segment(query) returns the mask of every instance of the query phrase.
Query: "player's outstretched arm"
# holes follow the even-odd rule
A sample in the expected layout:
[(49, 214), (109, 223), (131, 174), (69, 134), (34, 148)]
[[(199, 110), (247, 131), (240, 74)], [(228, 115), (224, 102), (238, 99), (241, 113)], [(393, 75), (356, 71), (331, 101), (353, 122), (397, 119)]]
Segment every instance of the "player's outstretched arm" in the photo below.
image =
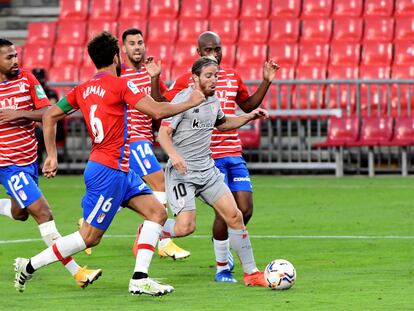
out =
[(263, 69), (263, 79), (256, 92), (251, 95), (246, 101), (237, 103), (242, 110), (247, 113), (252, 111), (258, 107), (259, 107), (271, 84), (275, 76), (278, 69), (280, 68), (278, 64), (272, 60), (264, 62)]
[(56, 136), (56, 123), (65, 117), (64, 111), (58, 106), (53, 106), (47, 110), (43, 116), (43, 128), (44, 140), (47, 153), (47, 157), (42, 170), (45, 177), (50, 178), (55, 176), (57, 172), (58, 164), (57, 159)]
[(151, 79), (151, 97), (155, 100), (159, 102), (164, 102), (168, 101), (162, 94), (160, 88), (160, 82), (161, 66), (161, 62), (159, 59), (156, 63), (152, 56), (150, 56), (145, 59), (144, 65), (146, 68), (147, 72)]
[(159, 102), (153, 101), (155, 100), (148, 96), (143, 97), (135, 106), (136, 109), (150, 116), (155, 119), (161, 119), (176, 115), (189, 109), (197, 106), (202, 103), (205, 99), (204, 94), (200, 91), (194, 89), (189, 99), (186, 101), (172, 105), (167, 102)]
[(257, 119), (262, 118), (264, 119), (269, 117), (267, 111), (261, 108), (258, 108), (247, 114), (242, 115), (235, 117), (225, 117), (221, 119), (220, 118), (219, 123), (216, 123), (217, 130), (218, 129), (223, 132), (239, 128), (250, 121), (253, 120)]
[(174, 130), (171, 128), (167, 126), (161, 126), (159, 130), (158, 137), (159, 142), (164, 151), (167, 153), (173, 166), (181, 175), (185, 175), (187, 171), (187, 167), (184, 159), (178, 154), (173, 145), (172, 136)]
[(25, 119), (25, 120), (41, 122), (42, 121), (42, 117), (44, 113), (47, 109), (49, 107), (44, 107), (39, 109), (31, 111), (20, 110), (8, 109), (0, 109), (0, 123), (5, 123), (13, 121)]

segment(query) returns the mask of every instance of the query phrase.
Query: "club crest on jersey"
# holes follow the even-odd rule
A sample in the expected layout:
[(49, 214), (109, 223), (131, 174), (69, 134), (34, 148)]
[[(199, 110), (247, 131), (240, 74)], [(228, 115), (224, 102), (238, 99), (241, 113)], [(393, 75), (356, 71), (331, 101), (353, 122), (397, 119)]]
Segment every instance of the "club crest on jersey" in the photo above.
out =
[[(22, 93), (26, 91), (26, 88), (24, 83), (22, 82), (20, 82), (19, 85), (19, 91)], [(35, 87), (36, 89), (36, 86)]]
[(5, 98), (4, 100), (0, 100), (0, 109), (12, 109), (16, 110), (17, 108), (17, 104), (14, 96), (10, 98)]
[(139, 91), (138, 87), (131, 81), (128, 81), (127, 84), (128, 88), (134, 93), (132, 94), (137, 94)]
[(227, 87), (231, 87), (232, 86), (231, 81), (230, 79), (227, 79)]
[(19, 191), (18, 193), (20, 198), (24, 201), (28, 200), (27, 199), (27, 196), (25, 192), (23, 190), (19, 190)]
[(101, 213), (98, 217), (97, 219), (97, 223), (102, 223), (104, 219), (106, 216), (106, 214), (105, 213)]

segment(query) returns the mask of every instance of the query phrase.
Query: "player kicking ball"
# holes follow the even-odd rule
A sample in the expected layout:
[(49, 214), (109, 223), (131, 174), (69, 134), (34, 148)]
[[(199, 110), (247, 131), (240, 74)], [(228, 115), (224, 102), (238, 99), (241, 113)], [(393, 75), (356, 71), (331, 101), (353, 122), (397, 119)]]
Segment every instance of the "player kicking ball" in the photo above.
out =
[[(227, 131), (238, 128), (252, 120), (268, 117), (267, 111), (259, 108), (247, 114), (235, 117), (225, 116), (220, 106), (219, 100), (215, 93), (218, 76), (218, 64), (214, 58), (203, 57), (194, 62), (192, 69), (192, 76), (195, 88), (202, 91), (206, 98), (199, 106), (184, 112), (162, 122), (159, 134), (159, 142), (169, 157), (165, 173), (168, 204), (176, 216), (176, 220), (168, 219), (164, 226), (162, 235), (169, 237), (181, 237), (186, 236), (194, 232), (196, 225), (196, 212), (195, 197), (199, 197), (205, 202), (214, 208), (216, 212), (222, 216), (228, 227), (229, 239), (241, 262), (244, 272), (244, 283), (249, 286), (267, 286), (262, 273), (257, 269), (252, 249), (241, 211), (237, 207), (235, 200), (229, 188), (226, 184), (222, 173), (217, 169), (211, 156), (210, 145), (211, 137), (214, 127), (221, 131)], [(190, 97), (193, 92), (193, 87), (188, 87), (176, 95), (172, 102), (173, 105)], [(227, 255), (227, 249), (223, 255)], [(237, 282), (233, 278), (231, 282)]]

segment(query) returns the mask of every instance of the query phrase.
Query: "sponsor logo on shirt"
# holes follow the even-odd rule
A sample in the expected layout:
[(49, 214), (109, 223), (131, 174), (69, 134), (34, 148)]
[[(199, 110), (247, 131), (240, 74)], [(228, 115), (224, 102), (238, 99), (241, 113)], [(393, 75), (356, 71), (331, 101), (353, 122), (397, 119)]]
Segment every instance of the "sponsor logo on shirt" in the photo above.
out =
[(10, 97), (12, 98), (5, 98), (4, 100), (0, 100), (0, 109), (17, 109), (17, 105), (15, 101), (15, 97)]
[(132, 94), (137, 94), (139, 91), (138, 87), (131, 81), (128, 81), (127, 84), (128, 88), (134, 93)]
[(195, 118), (194, 118), (192, 122), (192, 128), (194, 129), (211, 128), (215, 125), (210, 121), (208, 122), (203, 122)]
[(47, 98), (46, 94), (45, 94), (44, 90), (41, 85), (35, 85), (36, 96), (37, 96), (39, 100), (40, 99)]
[(234, 177), (233, 180), (234, 182), (238, 182), (249, 181), (250, 183), (250, 177), (246, 176), (247, 177)]

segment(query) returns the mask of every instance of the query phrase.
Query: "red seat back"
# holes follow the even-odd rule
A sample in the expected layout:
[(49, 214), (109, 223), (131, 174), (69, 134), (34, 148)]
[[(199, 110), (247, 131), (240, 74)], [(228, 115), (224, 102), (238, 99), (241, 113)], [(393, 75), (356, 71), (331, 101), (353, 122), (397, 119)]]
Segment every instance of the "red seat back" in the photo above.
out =
[(28, 34), (26, 44), (32, 44), (48, 46), (53, 46), (54, 42), (55, 42), (57, 25), (56, 22), (33, 22), (28, 24)]
[(140, 20), (146, 20), (148, 15), (149, 9), (148, 0), (121, 0), (120, 7), (120, 14), (119, 18), (121, 19)]
[(364, 15), (367, 16), (390, 16), (393, 14), (394, 6), (394, 0), (365, 0), (364, 11)]
[(119, 0), (91, 0), (91, 7), (89, 20), (97, 20), (116, 21), (118, 17), (119, 13)]
[(324, 17), (326, 18), (330, 16), (332, 11), (333, 1), (331, 0), (303, 0), (302, 11), (301, 17), (304, 18), (313, 18), (317, 16)]
[(239, 137), (244, 148), (258, 148), (260, 145), (260, 137), (261, 125), (260, 120), (255, 120), (251, 122), (250, 122), (243, 126), (238, 130)]
[(34, 68), (43, 68), (48, 71), (52, 63), (52, 47), (48, 46), (26, 45), (24, 48), (24, 58), (23, 60), (24, 68), (30, 70)]
[(332, 20), (327, 18), (316, 18), (310, 19), (303, 20), (302, 25), (302, 30), (301, 41), (304, 42), (304, 41), (313, 42), (326, 43), (330, 41), (332, 34)]
[(380, 144), (388, 142), (391, 140), (393, 133), (393, 117), (366, 117), (362, 118), (361, 133), (359, 142), (362, 144), (366, 143), (367, 144)]
[[(356, 89), (355, 85), (351, 84), (330, 84), (327, 89), (325, 94), (326, 106), (329, 108), (338, 108), (345, 109), (348, 113), (352, 113), (355, 111), (356, 103)], [(330, 65), (328, 72), (328, 78), (333, 80), (338, 79), (358, 79), (358, 67), (350, 66), (334, 66)]]
[(220, 1), (211, 1), (210, 16), (212, 18), (237, 19), (239, 15), (240, 9), (240, 1), (228, 0), (222, 0)]
[[(391, 90), (391, 114), (394, 116), (407, 116), (414, 108), (414, 85), (410, 84), (393, 84)], [(414, 66), (409, 66), (408, 64), (401, 66), (393, 66), (392, 71), (392, 79), (414, 79)]]
[(87, 41), (91, 40), (92, 38), (103, 31), (108, 31), (113, 35), (116, 37), (118, 36), (118, 24), (116, 21), (100, 20), (89, 20), (88, 27), (88, 34)]
[[(208, 30), (208, 21), (206, 20), (201, 19), (197, 18), (184, 18), (186, 19), (181, 19), (179, 22), (179, 27), (178, 42), (189, 42), (193, 43), (197, 42), (197, 41), (199, 34)], [(176, 44), (180, 46), (180, 43)]]
[(269, 43), (277, 41), (290, 42), (294, 43), (298, 42), (300, 35), (299, 36), (300, 30), (300, 23), (299, 19), (286, 17), (286, 18), (275, 18), (271, 20), (270, 32)]
[(173, 19), (177, 18), (179, 10), (179, 0), (171, 0), (167, 1), (163, 0), (151, 0), (150, 3), (150, 14), (151, 20), (155, 18), (155, 19), (164, 18)]
[(243, 0), (242, 3), (240, 15), (241, 18), (252, 18), (263, 19), (268, 17), (270, 12), (270, 0)]
[(362, 14), (363, 5), (364, 1), (362, 0), (335, 0), (332, 15), (335, 17), (343, 16), (354, 17), (360, 17)]
[(299, 51), (298, 48), (297, 44), (291, 43), (276, 42), (276, 43), (270, 45), (269, 48), (269, 57), (270, 59), (274, 59), (279, 65), (283, 67), (286, 66), (296, 67), (298, 60)]
[(394, 19), (387, 17), (365, 17), (365, 24), (364, 41), (385, 42), (385, 43), (392, 42), (394, 35)]
[(367, 42), (363, 44), (362, 52), (362, 56), (361, 63), (364, 65), (375, 66), (379, 65), (380, 66), (390, 66), (392, 58), (393, 52), (393, 47), (391, 43)]
[(395, 13), (394, 13), (396, 17), (403, 16), (414, 16), (414, 2), (411, 0), (396, 0), (395, 7)]
[(87, 31), (87, 26), (86, 22), (82, 21), (63, 20), (59, 22), (58, 27), (59, 32), (57, 37), (56, 44), (69, 45), (73, 45), (84, 46), (86, 39)]
[(237, 42), (239, 33), (239, 21), (235, 19), (211, 19), (210, 22), (209, 28), (210, 30), (219, 34), (222, 43), (229, 43), (233, 44), (233, 43)]
[(53, 65), (54, 67), (70, 65), (76, 66), (80, 66), (83, 60), (84, 50), (84, 48), (77, 46), (62, 45), (58, 45), (54, 47), (53, 60)]
[(333, 143), (335, 142), (344, 145), (358, 141), (359, 136), (360, 126), (358, 117), (344, 117), (336, 118), (338, 117), (333, 117), (329, 119), (327, 138), (327, 141)]
[(181, 0), (181, 3), (180, 18), (197, 18), (201, 19), (206, 20), (209, 15), (210, 11), (210, 1), (202, 0)]
[[(298, 90), (295, 87), (294, 90), (292, 100), (292, 104), (293, 108), (298, 109), (316, 109), (324, 107), (324, 97), (325, 85), (303, 85), (305, 84), (297, 86)], [(321, 79), (321, 80), (326, 78), (326, 67), (321, 65), (317, 66), (314, 65), (310, 66), (301, 66), (299, 65), (296, 70), (296, 79), (301, 80), (310, 80)]]
[(264, 44), (267, 42), (269, 35), (269, 24), (270, 26), (269, 20), (265, 19), (253, 19), (243, 19), (240, 21), (240, 25), (239, 42), (249, 42), (253, 43)]
[(148, 30), (149, 28), (148, 37), (148, 41), (152, 42), (161, 43), (167, 43), (171, 44), (175, 43), (178, 33), (178, 24), (177, 20), (173, 19), (156, 18), (149, 21)]
[(289, 0), (287, 1), (273, 1), (272, 4), (271, 14), (271, 18), (288, 17), (290, 18), (295, 17), (299, 17), (301, 10), (302, 0)]
[(405, 41), (403, 42), (398, 42), (394, 44), (394, 57), (393, 66), (404, 66), (402, 65), (410, 66), (414, 64), (414, 42), (412, 41)]
[(330, 55), (330, 59), (329, 64), (335, 66), (347, 66), (358, 67), (360, 62), (360, 54), (361, 48), (360, 44), (343, 42), (332, 42), (331, 45)]
[(334, 25), (333, 36), (332, 41), (351, 42), (355, 43), (359, 43), (362, 39), (363, 31), (363, 20), (359, 18), (347, 17), (343, 17), (334, 19)]
[(261, 67), (263, 63), (267, 60), (267, 45), (262, 44), (239, 43), (237, 51), (236, 58), (238, 66), (245, 65), (257, 65)]
[(405, 17), (402, 17), (396, 18), (396, 23), (395, 36), (394, 40), (397, 42), (404, 41), (408, 41), (413, 42), (414, 38), (414, 16), (408, 17), (409, 16)]
[(300, 50), (299, 55), (299, 64), (303, 66), (322, 66), (326, 67), (328, 62), (329, 56), (329, 44), (322, 44), (316, 43), (306, 42), (301, 44), (299, 50)]
[(174, 66), (186, 66), (190, 69), (194, 62), (199, 56), (197, 52), (198, 45), (194, 42), (188, 42), (184, 43), (181, 43), (176, 45), (174, 55)]
[(60, 3), (60, 10), (59, 19), (64, 20), (80, 20), (84, 21), (88, 18), (89, 10), (89, 0), (83, 1), (85, 0), (61, 0)]
[(232, 68), (234, 67), (236, 58), (236, 45), (229, 44), (225, 44), (223, 45), (222, 46), (222, 55), (221, 66)]
[(413, 143), (414, 141), (414, 118), (412, 117), (397, 117), (399, 118), (395, 118), (394, 133), (392, 141), (395, 142), (403, 142), (407, 143), (409, 142)]

